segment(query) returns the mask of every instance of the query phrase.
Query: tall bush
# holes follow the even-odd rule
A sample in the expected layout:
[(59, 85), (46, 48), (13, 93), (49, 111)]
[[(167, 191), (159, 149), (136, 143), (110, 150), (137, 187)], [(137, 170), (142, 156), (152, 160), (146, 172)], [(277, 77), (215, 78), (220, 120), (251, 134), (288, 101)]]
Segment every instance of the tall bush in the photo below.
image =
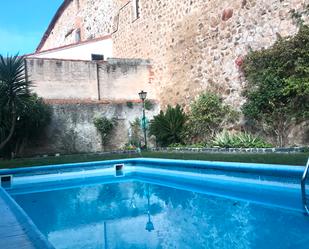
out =
[(149, 132), (150, 135), (155, 135), (157, 143), (161, 146), (167, 146), (173, 143), (183, 143), (182, 135), (184, 128), (186, 120), (186, 116), (181, 107), (178, 105), (175, 107), (168, 106), (166, 112), (161, 111), (158, 115), (153, 118), (150, 123)]
[(243, 107), (243, 112), (246, 118), (259, 128), (270, 134), (276, 135), (277, 139), (277, 145), (282, 146), (287, 144), (287, 138), (290, 128), (303, 121), (308, 120), (309, 114), (309, 26), (302, 26), (296, 36), (285, 38), (280, 38), (272, 47), (258, 51), (253, 51), (248, 54), (244, 61), (243, 68), (244, 73), (248, 82), (248, 85), (243, 93), (247, 100)]
[(186, 138), (192, 142), (204, 142), (208, 140), (214, 138), (215, 134), (221, 131), (225, 125), (234, 121), (238, 118), (238, 113), (234, 110), (228, 105), (224, 104), (219, 96), (215, 94), (206, 92), (202, 94), (191, 104), (191, 108), (190, 113), (188, 117), (188, 122), (186, 126)]
[(140, 144), (143, 138), (143, 136), (141, 126), (141, 120), (138, 118), (137, 118), (132, 122), (130, 122), (130, 137), (129, 141), (130, 145), (132, 145), (136, 147), (140, 147)]
[(29, 88), (31, 84), (25, 77), (24, 62), (24, 58), (17, 55), (13, 56), (4, 57), (0, 54), (0, 135), (0, 152), (8, 142), (9, 143), (13, 136), (15, 131), (17, 118), (20, 114), (19, 111), (23, 109), (26, 105), (26, 101), (30, 98), (30, 90)]
[[(35, 94), (30, 94), (28, 99), (24, 101), (24, 106), (17, 108), (18, 117), (17, 118), (14, 132), (9, 142), (4, 146), (2, 154), (3, 156), (10, 157), (12, 152), (16, 155), (23, 152), (24, 147), (32, 141), (37, 138), (42, 134), (44, 130), (51, 120), (51, 109), (48, 105), (43, 102), (42, 98), (40, 98)], [(9, 133), (9, 126), (3, 126), (5, 135)], [(3, 111), (2, 114), (6, 115)]]
[(110, 138), (110, 136), (114, 128), (115, 128), (116, 122), (114, 119), (109, 119), (106, 117), (99, 117), (94, 119), (94, 124), (101, 136), (103, 146), (107, 146), (106, 145)]

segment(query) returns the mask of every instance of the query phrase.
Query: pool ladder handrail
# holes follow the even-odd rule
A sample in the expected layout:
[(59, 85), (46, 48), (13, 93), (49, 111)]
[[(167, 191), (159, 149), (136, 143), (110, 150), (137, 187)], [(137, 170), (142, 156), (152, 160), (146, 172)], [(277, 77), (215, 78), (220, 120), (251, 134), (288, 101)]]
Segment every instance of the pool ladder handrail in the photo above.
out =
[(308, 175), (309, 167), (309, 156), (307, 162), (307, 163), (305, 167), (305, 169), (302, 176), (301, 183), (302, 199), (303, 205), (305, 212), (306, 215), (309, 215), (309, 208), (307, 203), (306, 190), (306, 179)]

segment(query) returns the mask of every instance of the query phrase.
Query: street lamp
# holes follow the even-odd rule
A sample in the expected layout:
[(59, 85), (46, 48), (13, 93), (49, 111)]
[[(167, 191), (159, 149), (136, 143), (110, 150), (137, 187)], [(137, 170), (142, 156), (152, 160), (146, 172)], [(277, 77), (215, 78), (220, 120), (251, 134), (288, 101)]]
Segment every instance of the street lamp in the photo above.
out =
[(149, 184), (147, 184), (147, 203), (148, 211), (147, 209), (148, 220), (146, 224), (146, 225), (145, 229), (149, 232), (153, 231), (154, 229), (154, 225), (152, 221), (151, 222), (150, 209), (150, 195)]
[(146, 125), (145, 108), (145, 100), (147, 96), (147, 92), (144, 92), (142, 89), (142, 91), (138, 93), (140, 98), (142, 101), (143, 107), (143, 111), (142, 124), (144, 135), (144, 139), (145, 149), (147, 149), (147, 140), (146, 129)]

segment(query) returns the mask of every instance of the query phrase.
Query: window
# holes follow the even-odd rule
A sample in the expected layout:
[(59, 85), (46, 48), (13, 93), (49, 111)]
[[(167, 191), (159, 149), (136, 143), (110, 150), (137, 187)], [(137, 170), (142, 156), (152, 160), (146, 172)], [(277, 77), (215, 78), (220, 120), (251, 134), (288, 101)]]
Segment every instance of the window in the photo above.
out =
[(139, 18), (140, 16), (140, 1), (138, 0), (132, 0), (133, 14), (133, 21)]
[(100, 61), (104, 60), (104, 55), (100, 54), (91, 54), (91, 60), (96, 61)]
[(80, 42), (81, 40), (81, 30), (79, 29), (77, 29), (75, 35), (75, 42)]

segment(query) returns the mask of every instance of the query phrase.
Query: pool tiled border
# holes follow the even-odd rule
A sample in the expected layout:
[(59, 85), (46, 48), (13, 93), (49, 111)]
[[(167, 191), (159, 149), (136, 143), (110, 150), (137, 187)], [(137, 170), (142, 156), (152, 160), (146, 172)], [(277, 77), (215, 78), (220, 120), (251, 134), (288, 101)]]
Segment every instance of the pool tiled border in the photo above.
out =
[[(134, 159), (127, 159), (104, 161), (81, 163), (32, 167), (28, 168), (6, 169), (0, 170), (0, 175), (33, 173), (51, 170), (57, 170), (83, 167), (104, 166), (122, 163), (132, 165), (143, 165), (160, 166), (162, 165), (170, 167), (184, 167), (206, 169), (253, 173), (265, 175), (287, 176), (296, 178), (301, 177), (304, 167), (302, 166), (276, 165), (264, 164), (242, 163), (238, 163), (207, 161), (182, 160), (141, 158)], [(0, 217), (0, 248), (13, 249), (13, 248), (24, 249), (30, 249), (34, 248), (43, 249), (55, 249), (47, 240), (23, 210), (7, 193), (1, 186), (0, 189), (0, 216), (7, 217), (11, 216), (11, 219), (4, 219)]]

